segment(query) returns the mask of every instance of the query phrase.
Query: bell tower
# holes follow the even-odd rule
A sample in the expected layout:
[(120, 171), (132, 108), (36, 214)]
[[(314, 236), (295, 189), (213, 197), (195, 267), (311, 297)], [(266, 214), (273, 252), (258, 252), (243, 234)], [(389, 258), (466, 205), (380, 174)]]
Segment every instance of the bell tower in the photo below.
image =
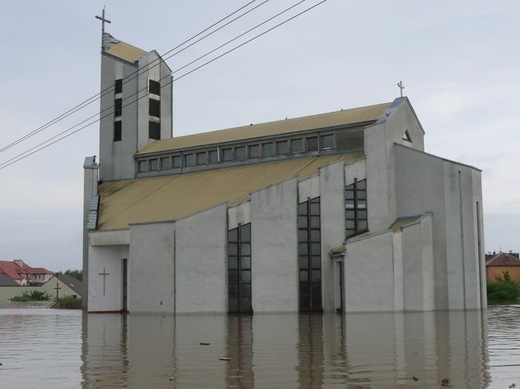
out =
[(135, 178), (136, 172), (134, 155), (141, 148), (151, 142), (172, 137), (172, 71), (155, 50), (148, 52), (116, 39), (105, 31), (105, 23), (110, 23), (103, 10), (102, 17), (96, 16), (102, 23), (101, 74), (100, 113), (100, 146), (99, 157), (100, 179), (106, 181)]

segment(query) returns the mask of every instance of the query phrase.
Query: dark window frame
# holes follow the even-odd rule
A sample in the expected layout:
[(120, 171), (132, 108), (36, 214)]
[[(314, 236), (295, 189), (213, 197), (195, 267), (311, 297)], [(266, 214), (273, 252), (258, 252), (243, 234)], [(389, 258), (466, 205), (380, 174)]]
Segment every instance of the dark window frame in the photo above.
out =
[(325, 134), (320, 137), (320, 146), (322, 150), (327, 150), (334, 149), (335, 145), (335, 138), (334, 134)]
[(285, 155), (289, 153), (289, 141), (287, 140), (281, 140), (276, 142), (276, 151), (277, 155)]
[(262, 157), (265, 158), (269, 158), (274, 156), (275, 154), (274, 146), (272, 142), (268, 142), (266, 143), (262, 143)]
[(227, 270), (228, 268), (228, 313), (252, 313), (252, 278), (251, 227), (251, 223), (239, 224), (236, 228), (229, 230), (227, 235), (228, 259)]
[(160, 100), (158, 100), (150, 98), (149, 101), (149, 115), (154, 117), (159, 118), (161, 117), (161, 104)]
[(153, 80), (150, 79), (149, 82), (149, 93), (153, 95), (160, 96), (160, 92), (161, 88), (160, 82)]
[(149, 139), (160, 140), (161, 138), (161, 129), (160, 122), (153, 121), (149, 121), (149, 133), (148, 135)]
[(177, 169), (178, 169), (182, 168), (182, 159), (181, 155), (176, 155), (172, 156), (172, 168)]
[(167, 170), (171, 169), (171, 158), (169, 157), (161, 157), (160, 160), (160, 169), (163, 170)]
[(234, 161), (234, 156), (233, 149), (231, 148), (223, 148), (221, 152), (222, 152), (222, 159), (220, 159), (224, 162), (230, 162)]
[(249, 158), (260, 158), (260, 146), (259, 144), (255, 144), (253, 145), (249, 145), (248, 148), (248, 154)]
[(118, 121), (114, 121), (114, 128), (113, 141), (115, 142), (122, 141), (122, 121), (120, 120), (116, 120)]
[(123, 80), (121, 79), (116, 79), (115, 81), (114, 90), (114, 94), (117, 94), (122, 93)]
[(321, 254), (321, 213), (320, 196), (298, 204), (298, 266), (299, 288), (299, 310), (302, 312), (322, 312), (323, 308), (322, 303), (322, 268), (321, 263), (322, 259)]
[(302, 138), (298, 138), (296, 139), (292, 139), (291, 142), (291, 152), (294, 153), (301, 153), (305, 151), (304, 146), (304, 139)]
[(345, 227), (346, 239), (369, 231), (368, 226), (368, 215), (367, 192), (366, 179), (360, 180), (356, 179), (353, 183), (345, 187)]
[(123, 116), (122, 115), (122, 98), (116, 98), (114, 101), (114, 116), (117, 117)]
[(196, 165), (198, 166), (207, 164), (207, 155), (205, 151), (203, 152), (197, 152), (196, 155)]
[(215, 164), (219, 163), (219, 159), (218, 150), (214, 149), (216, 150), (210, 150), (208, 153), (209, 164)]
[(316, 136), (306, 137), (306, 150), (309, 151), (317, 151), (319, 150), (319, 146), (318, 137)]

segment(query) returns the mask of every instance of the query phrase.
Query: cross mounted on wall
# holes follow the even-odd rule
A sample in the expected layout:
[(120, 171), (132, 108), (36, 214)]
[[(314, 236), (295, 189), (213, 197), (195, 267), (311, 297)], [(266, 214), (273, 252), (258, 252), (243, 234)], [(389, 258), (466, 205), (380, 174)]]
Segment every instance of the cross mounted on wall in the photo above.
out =
[(56, 287), (52, 289), (56, 290), (56, 301), (60, 300), (59, 299), (59, 290), (63, 289), (59, 286), (59, 283), (56, 283)]
[(100, 274), (99, 272), (99, 275), (103, 276), (103, 295), (105, 295), (105, 291), (106, 291), (105, 287), (106, 281), (106, 276), (110, 275), (110, 273), (107, 273), (105, 268), (104, 266), (102, 274), (101, 272)]

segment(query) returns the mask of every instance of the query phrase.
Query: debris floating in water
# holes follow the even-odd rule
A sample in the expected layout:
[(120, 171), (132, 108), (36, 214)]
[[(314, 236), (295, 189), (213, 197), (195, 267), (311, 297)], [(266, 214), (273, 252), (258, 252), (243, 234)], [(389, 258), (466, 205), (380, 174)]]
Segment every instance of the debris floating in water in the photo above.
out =
[(200, 345), (205, 346), (209, 346), (210, 344), (211, 343), (204, 342), (200, 342)]

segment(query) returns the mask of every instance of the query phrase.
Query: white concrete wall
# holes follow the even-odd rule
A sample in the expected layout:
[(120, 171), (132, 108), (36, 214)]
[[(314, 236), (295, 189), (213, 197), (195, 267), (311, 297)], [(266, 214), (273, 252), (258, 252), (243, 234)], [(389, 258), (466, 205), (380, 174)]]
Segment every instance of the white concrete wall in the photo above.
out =
[[(136, 175), (133, 157), (137, 149), (137, 104), (127, 104), (136, 99), (137, 85), (137, 78), (133, 77), (137, 67), (108, 55), (101, 55), (101, 91), (111, 90), (102, 94), (100, 100), (101, 117), (100, 122), (100, 178), (105, 181), (128, 178), (132, 178)], [(126, 79), (123, 85), (122, 97), (123, 101), (122, 116), (122, 141), (113, 142), (114, 126), (114, 107), (115, 95), (113, 91), (115, 80), (120, 78)]]
[(344, 269), (345, 291), (345, 312), (382, 312), (394, 310), (393, 239), (393, 231), (389, 231), (350, 242), (347, 246)]
[[(139, 79), (139, 88), (141, 96), (145, 96), (148, 92), (148, 79), (160, 82), (161, 86), (160, 96), (161, 122), (161, 139), (172, 138), (172, 86), (171, 71), (167, 65), (161, 58), (156, 51), (151, 51), (139, 59), (139, 66), (142, 70)], [(139, 100), (138, 136), (137, 149), (140, 149), (150, 142), (148, 137), (149, 133), (148, 118), (149, 120), (149, 108), (147, 96)]]
[(297, 226), (297, 180), (293, 179), (270, 187), (252, 194), (251, 198), (252, 248), (252, 303), (254, 312), (298, 312), (298, 287)]
[(228, 293), (227, 278), (227, 208), (225, 204), (176, 222), (176, 253), (175, 257), (176, 313), (204, 312), (227, 312), (227, 297)]
[(131, 242), (130, 247), (130, 256), (128, 262), (128, 312), (148, 312), (161, 313), (174, 312), (174, 271), (173, 258), (174, 223), (154, 223), (131, 226), (130, 231)]
[[(139, 60), (138, 67), (134, 65), (107, 55), (101, 55), (101, 92), (113, 87), (116, 79), (123, 78), (122, 107), (122, 141), (113, 142), (114, 117), (113, 113), (115, 96), (113, 91), (102, 93), (100, 100), (101, 119), (100, 124), (100, 175), (102, 180), (106, 181), (133, 178), (136, 172), (134, 157), (136, 151), (149, 143), (149, 124), (148, 79), (151, 78), (161, 82), (161, 113), (161, 139), (171, 138), (172, 134), (172, 91), (171, 72), (167, 65), (161, 60), (156, 52), (152, 51), (146, 54)], [(136, 77), (136, 72), (139, 67), (139, 77)]]
[(409, 216), (418, 215), (428, 212), (433, 212), (434, 221), (433, 225), (434, 247), (434, 269), (436, 304), (436, 309), (448, 309), (449, 305), (447, 292), (447, 247), (446, 212), (455, 212), (446, 208), (444, 193), (444, 181), (445, 175), (442, 160), (401, 146), (396, 146), (395, 149), (397, 174), (396, 179), (396, 185), (399, 189), (397, 195), (397, 208), (399, 216)]
[[(88, 286), (88, 275), (89, 261), (88, 256), (89, 238), (89, 234), (87, 226), (91, 198), (98, 194), (99, 166), (94, 160), (87, 157), (84, 164), (84, 179), (83, 202), (83, 206), (82, 251), (82, 261), (83, 279), (84, 285)], [(83, 306), (87, 308), (88, 300), (88, 293), (83, 299)]]
[(318, 175), (317, 175), (310, 178), (303, 180), (298, 183), (298, 203), (305, 201), (308, 199), (312, 199), (320, 196), (320, 179)]
[(344, 182), (345, 186), (353, 184), (356, 180), (359, 181), (366, 179), (366, 160), (364, 159), (351, 164), (347, 165), (346, 164), (344, 169), (345, 173)]
[(230, 230), (238, 227), (239, 224), (247, 224), (251, 222), (251, 205), (250, 201), (241, 204), (233, 207), (228, 208), (228, 225), (227, 229)]
[[(128, 258), (128, 246), (89, 246), (89, 265), (88, 308), (88, 312), (109, 311), (118, 311), (122, 309), (122, 258)], [(103, 293), (103, 279), (105, 279), (105, 293)], [(104, 278), (100, 273), (110, 273)]]
[(393, 159), (391, 156), (391, 148), (388, 147), (387, 136), (387, 123), (381, 123), (368, 128), (365, 132), (366, 172), (367, 180), (368, 225), (371, 232), (375, 232), (387, 229), (396, 217), (395, 200), (393, 196), (394, 184), (394, 170)]
[(369, 208), (368, 221), (370, 231), (375, 232), (388, 228), (397, 216), (396, 203), (396, 169), (394, 155), (394, 144), (407, 144), (403, 140), (403, 134), (407, 129), (412, 139), (412, 144), (408, 144), (412, 148), (419, 150), (424, 150), (424, 132), (407, 98), (395, 100), (387, 111), (388, 115), (365, 130), (365, 144), (367, 187), (367, 199)]
[[(480, 188), (480, 173), (476, 169), (404, 147), (395, 145), (397, 178), (396, 176), (396, 186), (399, 190), (397, 196), (397, 209), (400, 216), (421, 214), (429, 211), (433, 212), (433, 248), (436, 309), (451, 309), (478, 308), (482, 306), (483, 277), (481, 261), (476, 253), (484, 247), (478, 248), (477, 224), (476, 217), (476, 206), (482, 202)], [(462, 186), (462, 198), (460, 191)], [(464, 239), (464, 245), (460, 244)]]
[(407, 226), (402, 230), (403, 242), (403, 277), (404, 311), (429, 311), (435, 309), (434, 276), (433, 259), (433, 245), (432, 222), (431, 217), (427, 217), (420, 222)]
[(324, 311), (329, 312), (335, 311), (336, 304), (335, 297), (335, 285), (334, 262), (329, 258), (329, 253), (332, 249), (341, 245), (345, 240), (345, 207), (344, 192), (345, 188), (344, 179), (344, 162), (339, 162), (322, 168), (320, 174), (320, 200), (321, 222), (321, 246), (322, 268), (322, 293), (323, 307)]
[(394, 312), (400, 312), (404, 311), (405, 307), (404, 286), (404, 274), (403, 251), (403, 235), (402, 231), (395, 231), (393, 234), (393, 248), (392, 252), (393, 258), (393, 268), (394, 288), (393, 292), (394, 298)]

